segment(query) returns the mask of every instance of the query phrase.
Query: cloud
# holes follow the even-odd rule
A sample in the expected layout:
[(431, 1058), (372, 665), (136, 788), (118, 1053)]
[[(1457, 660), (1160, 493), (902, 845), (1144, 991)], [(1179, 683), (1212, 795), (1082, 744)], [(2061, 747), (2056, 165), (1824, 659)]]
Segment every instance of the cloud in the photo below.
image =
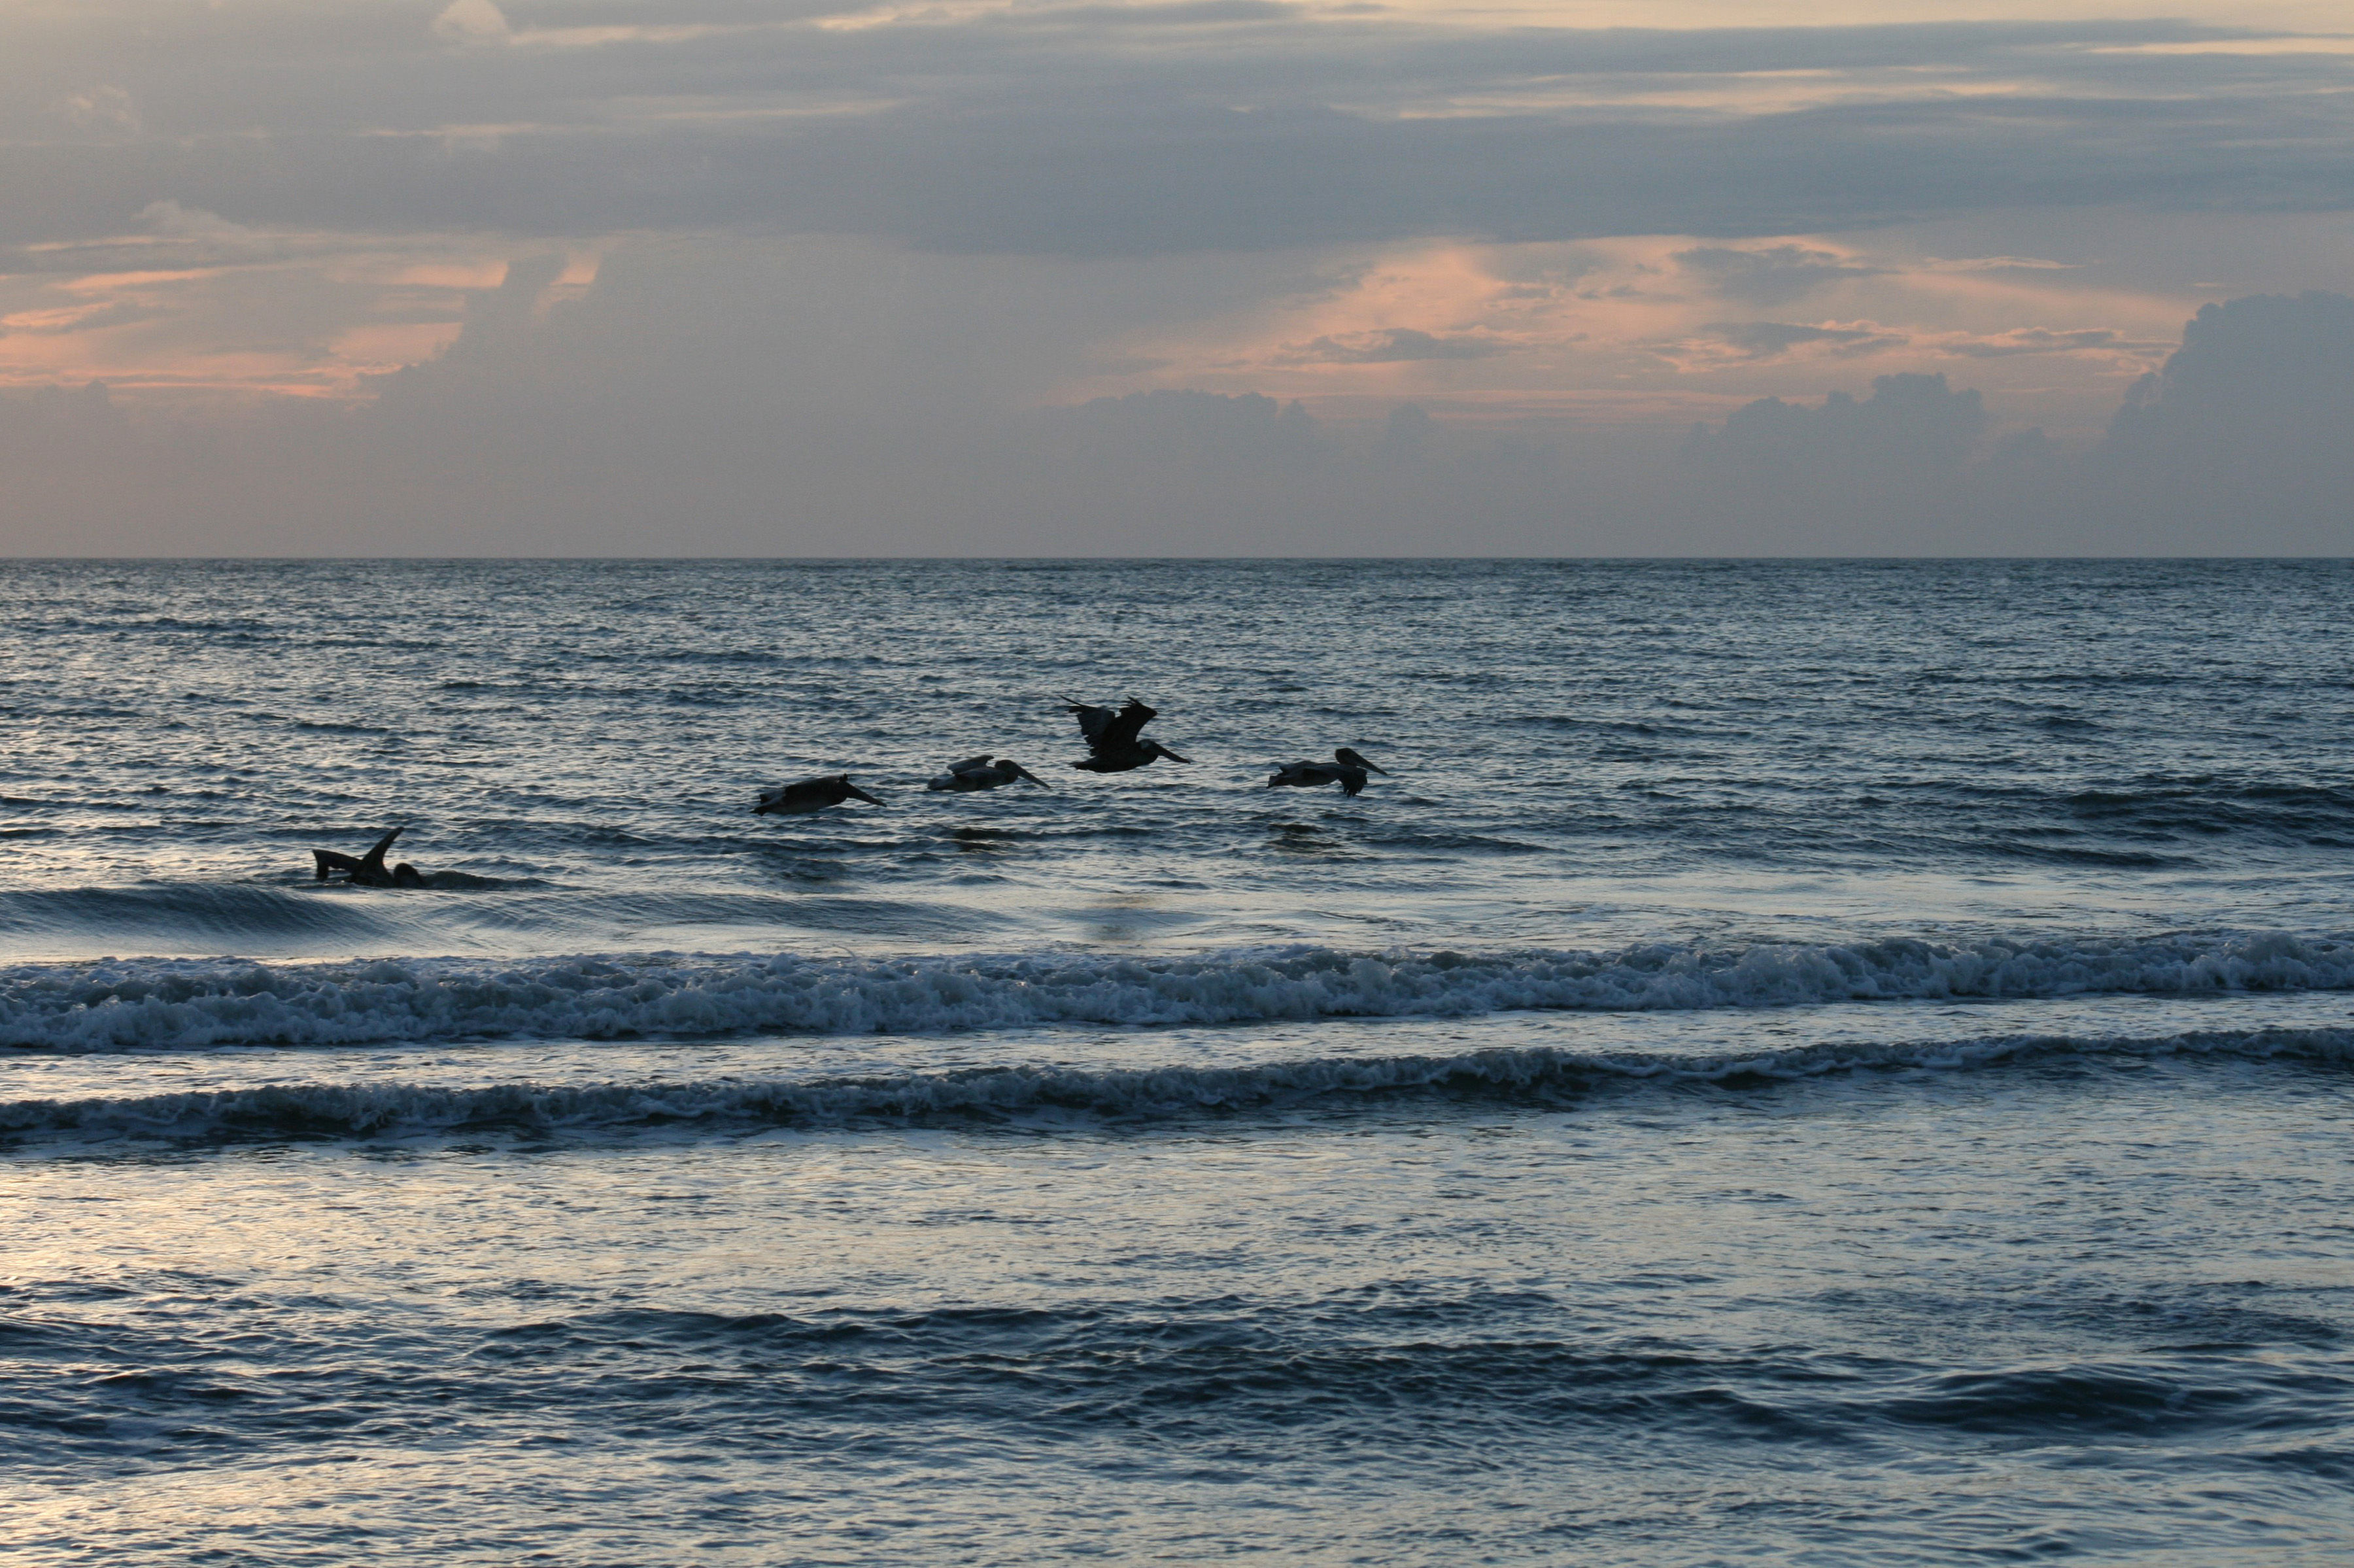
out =
[[(665, 266), (643, 249), (614, 254), (579, 304), (538, 311), (561, 257), (528, 257), (471, 298), (464, 336), (441, 357), (390, 377), (367, 408), (270, 408), (228, 439), (195, 424), (126, 418), (103, 390), (0, 393), (0, 449), (13, 480), (0, 503), (12, 549), (143, 553), (2344, 553), (2354, 550), (2354, 298), (2250, 296), (2200, 312), (2164, 371), (2141, 382), (2096, 450), (2076, 455), (2035, 432), (2003, 429), (1980, 392), (1935, 375), (1877, 376), (1863, 394), (1752, 399), (1663, 453), (1630, 431), (1559, 426), (1544, 437), (1392, 401), (1360, 432), (1269, 396), (1173, 388), (1013, 412), (998, 395), (1044, 319), (1091, 306), (1080, 275), (1001, 289), (991, 342), (957, 344), (940, 310), (862, 248)], [(746, 312), (796, 287), (803, 297), (766, 316)], [(1037, 360), (1025, 387), (1051, 387), (1055, 363)], [(830, 367), (822, 379), (792, 379), (796, 364)]]
[[(2129, 54), (2115, 50), (2240, 35), (2164, 21), (1649, 31), (1481, 27), (1421, 16), (1349, 16), (1253, 4), (926, 12), (856, 29), (821, 26), (835, 7), (705, 0), (691, 7), (456, 0), (423, 26), (413, 5), (376, 0), (325, 6), (259, 0), (207, 8), (90, 0), (64, 12), (0, 17), (0, 243), (77, 242), (119, 230), (126, 214), (167, 197), (268, 230), (475, 230), (567, 238), (649, 230), (855, 234), (975, 254), (1140, 255), (1462, 237), (1525, 241), (1644, 234), (1823, 233), (1946, 215), (2101, 203), (2205, 209), (2345, 210), (2354, 199), (2354, 56)], [(1734, 297), (1766, 305), (1854, 274), (1850, 263), (1700, 247), (1695, 262)], [(55, 80), (102, 80), (140, 108), (135, 135), (113, 122), (58, 135)], [(1137, 48), (1138, 29), (1183, 25), (1183, 48)], [(569, 30), (599, 47), (519, 47)]]
[(1732, 415), (1719, 429), (1696, 433), (1688, 450), (1702, 463), (1816, 463), (1831, 455), (1867, 456), (1925, 471), (1955, 466), (1967, 458), (1988, 426), (1988, 418), (1978, 392), (1951, 388), (1944, 376), (1907, 375), (1875, 377), (1869, 397), (1860, 400), (1836, 391), (1814, 408), (1768, 397), (1752, 402)]
[(1140, 26), (1192, 26), (1298, 21), (1309, 16), (1307, 6), (1271, 0), (1176, 0), (1172, 3), (1103, 5), (1042, 6), (1022, 12), (1019, 21), (1025, 26), (1136, 27)]
[(81, 304), (20, 312), (0, 317), (0, 334), (60, 334), (97, 330), (156, 318), (161, 313), (152, 307), (128, 299), (94, 301)]
[(506, 17), (492, 0), (454, 0), (434, 18), (429, 29), (433, 37), (442, 42), (461, 46), (475, 46), (506, 43), (512, 33)]
[(100, 85), (69, 94), (63, 101), (67, 117), (76, 127), (135, 135), (143, 129), (142, 118), (131, 95), (119, 86)]
[(1705, 353), (1729, 352), (1733, 357), (1750, 362), (1784, 358), (1800, 351), (1819, 350), (1840, 357), (1861, 355), (1903, 345), (1910, 341), (1906, 335), (1871, 323), (1815, 325), (1766, 322), (1712, 323), (1702, 329), (1706, 335), (1693, 342)]
[(1696, 429), (1682, 450), (1670, 503), (1688, 520), (1727, 514), (1741, 519), (1741, 533), (1763, 554), (1967, 554), (2031, 547), (2042, 514), (2031, 509), (2002, 517), (1977, 503), (1974, 464), (1991, 423), (1978, 391), (1953, 388), (1943, 376), (1899, 375), (1878, 377), (1861, 400), (1836, 391), (1814, 406), (1762, 398), (1733, 413), (1721, 427)]
[(2315, 291), (2299, 296), (2260, 295), (2204, 306), (2186, 327), (2181, 345), (2159, 370), (2136, 384), (2108, 438), (2113, 448), (2156, 451), (2189, 440), (2209, 444), (2225, 437), (2234, 446), (2254, 439), (2302, 447), (2338, 440), (2354, 429), (2354, 298)]
[(1388, 328), (1345, 334), (1320, 336), (1305, 344), (1286, 344), (1277, 356), (1277, 364), (1361, 365), (1481, 359), (1512, 352), (1514, 345), (1490, 338), (1468, 334), (1439, 335), (1414, 329)]
[(1677, 252), (1673, 259), (1687, 273), (1694, 274), (1722, 296), (1765, 306), (1787, 304), (1830, 283), (1882, 274), (1886, 269), (1856, 263), (1833, 252), (1791, 243), (1759, 249), (1698, 248)]
[(1962, 273), (1989, 271), (2074, 270), (2086, 264), (2017, 256), (1993, 256), (1989, 257), (1952, 259), (1933, 257), (1924, 259), (1921, 264), (1925, 270)]
[(2097, 328), (2058, 330), (2031, 325), (1989, 334), (1946, 334), (1932, 340), (1936, 353), (1962, 357), (1988, 359), (2042, 355), (2097, 353), (2111, 358), (2136, 356), (2164, 351), (2169, 344), (2131, 338), (2115, 329)]
[(2253, 296), (2203, 307), (2187, 326), (2180, 348), (2132, 387), (2094, 458), (2103, 499), (2118, 526), (2159, 547), (2232, 555), (2276, 540), (2301, 553), (2354, 553), (2354, 298), (2317, 291), (2296, 296)]
[[(1867, 540), (1903, 523), (1908, 482), (1941, 514), (2009, 518), (2097, 470), (2154, 519), (2183, 516), (2193, 450), (2278, 452), (2242, 475), (2243, 494), (2266, 495), (2337, 461), (2294, 409), (2337, 397), (2280, 344), (2225, 397), (2213, 371), (2265, 309), (2208, 317), (2089, 459), (2117, 393), (2220, 278), (2237, 294), (2349, 284), (2341, 215), (2354, 210), (2354, 55), (2241, 52), (2253, 28), (2139, 20), (1602, 29), (1500, 21), (1459, 8), (1371, 12), (1238, 0), (1144, 4), (830, 0), (79, 0), (0, 10), (0, 384), (110, 382), (122, 476), (57, 515), (199, 534), (139, 496), (182, 453), (212, 538), (278, 547), (790, 548), (1468, 547)], [(1632, 449), (1702, 414), (1717, 435), (1665, 480)], [(1904, 444), (1967, 424), (1967, 393), (1984, 393), (1971, 456)], [(1969, 387), (1899, 381), (1865, 391), (1870, 372), (1946, 369)], [(2055, 429), (2033, 464), (1994, 421)], [(1747, 463), (1786, 476), (1750, 493), (1723, 477)], [(186, 411), (237, 393), (239, 423)], [(37, 440), (27, 461), (75, 494)]]
[(175, 200), (164, 199), (150, 203), (137, 214), (140, 221), (150, 226), (156, 234), (169, 239), (247, 243), (258, 238), (253, 229), (203, 210), (188, 207)]
[[(1681, 452), (1679, 476), (1659, 504), (1686, 518), (1737, 517), (1742, 535), (1766, 550), (2221, 556), (2354, 554), (2354, 298), (2311, 293), (2247, 297), (2203, 307), (2186, 327), (2180, 347), (2126, 393), (2106, 436), (2091, 450), (2073, 453), (2032, 429), (1999, 434), (1978, 392), (1952, 387), (1943, 376), (1882, 376), (1861, 400), (1835, 392), (1817, 406), (1763, 398), (1694, 433)], [(2098, 334), (2052, 333), (2032, 347), (2048, 352), (2108, 352), (2121, 345)]]

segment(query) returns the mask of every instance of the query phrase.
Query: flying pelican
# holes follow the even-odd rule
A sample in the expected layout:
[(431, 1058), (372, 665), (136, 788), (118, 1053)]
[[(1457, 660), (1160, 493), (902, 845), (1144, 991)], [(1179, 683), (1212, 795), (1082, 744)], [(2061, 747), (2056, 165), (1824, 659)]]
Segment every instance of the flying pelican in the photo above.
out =
[(1301, 761), (1280, 766), (1268, 780), (1267, 788), (1286, 787), (1318, 788), (1338, 782), (1346, 797), (1354, 797), (1366, 787), (1368, 772), (1387, 774), (1387, 770), (1373, 764), (1354, 750), (1346, 747), (1336, 749), (1333, 763)]
[(387, 870), (385, 864), (385, 854), (405, 829), (398, 827), (383, 836), (363, 857), (353, 857), (334, 851), (313, 850), (316, 881), (331, 881), (331, 873), (344, 872), (345, 885), (376, 887), (413, 887), (425, 885), (425, 879), (412, 864), (403, 862)]
[(1066, 697), (1062, 700), (1076, 718), (1091, 754), (1088, 758), (1071, 764), (1076, 768), (1101, 773), (1123, 772), (1144, 767), (1158, 758), (1179, 763), (1190, 762), (1156, 742), (1139, 738), (1141, 728), (1157, 715), (1157, 710), (1131, 696), (1120, 710), (1086, 705)]
[(928, 780), (927, 788), (932, 790), (966, 792), (993, 789), (1023, 779), (1042, 789), (1050, 789), (1016, 761), (1002, 757), (992, 762), (986, 753), (980, 756), (949, 764), (945, 771)]
[(752, 810), (755, 814), (805, 814), (818, 811), (854, 798), (879, 806), (885, 803), (851, 784), (845, 773), (803, 779), (763, 791)]

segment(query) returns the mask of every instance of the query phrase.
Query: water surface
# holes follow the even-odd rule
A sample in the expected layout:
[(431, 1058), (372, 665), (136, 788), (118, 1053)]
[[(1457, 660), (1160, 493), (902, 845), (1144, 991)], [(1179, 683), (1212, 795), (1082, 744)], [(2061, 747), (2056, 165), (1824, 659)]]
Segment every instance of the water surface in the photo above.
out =
[[(2349, 1385), (2354, 817), (2354, 568), (2332, 563), (9, 564), (0, 567), (0, 1534), (20, 1562), (826, 1563), (1260, 1560), (1290, 1563), (2338, 1562), (2354, 1542)], [(1191, 765), (1095, 778), (1056, 700), (1136, 694)], [(394, 824), (429, 889), (359, 890), (313, 882), (309, 849), (356, 851)], [(1261, 788), (1271, 766), (1350, 745), (1393, 770), (1359, 798)], [(749, 813), (760, 788), (842, 769), (888, 803), (790, 821)], [(949, 797), (920, 786), (949, 758), (1013, 755), (1055, 788)]]

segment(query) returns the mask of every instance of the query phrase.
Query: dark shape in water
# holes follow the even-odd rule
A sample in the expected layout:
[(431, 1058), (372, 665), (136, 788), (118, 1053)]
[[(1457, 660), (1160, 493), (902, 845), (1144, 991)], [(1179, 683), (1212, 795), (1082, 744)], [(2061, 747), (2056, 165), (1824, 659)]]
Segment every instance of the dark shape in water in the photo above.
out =
[(885, 803), (851, 784), (846, 773), (808, 779), (765, 790), (752, 809), (754, 814), (805, 814), (822, 810), (853, 798), (878, 806)]
[(1387, 777), (1387, 770), (1373, 764), (1355, 750), (1345, 747), (1336, 749), (1334, 763), (1302, 761), (1279, 766), (1268, 780), (1267, 788), (1286, 787), (1317, 788), (1338, 782), (1346, 797), (1355, 797), (1366, 787), (1369, 773), (1381, 773)]
[(930, 790), (967, 792), (994, 789), (1022, 779), (1042, 789), (1050, 789), (1015, 760), (1000, 757), (993, 761), (985, 754), (949, 764), (945, 771), (927, 781)]
[(1153, 741), (1140, 739), (1141, 728), (1157, 715), (1158, 711), (1131, 696), (1119, 711), (1087, 705), (1065, 697), (1063, 701), (1077, 720), (1091, 757), (1071, 764), (1076, 768), (1101, 773), (1128, 771), (1143, 767), (1159, 758), (1184, 764), (1190, 761)]
[(345, 873), (345, 884), (372, 887), (419, 887), (426, 885), (424, 876), (408, 863), (398, 863), (387, 870), (385, 864), (386, 853), (405, 829), (398, 826), (383, 836), (365, 855), (357, 858), (332, 851), (313, 850), (315, 880), (328, 882), (335, 872)]

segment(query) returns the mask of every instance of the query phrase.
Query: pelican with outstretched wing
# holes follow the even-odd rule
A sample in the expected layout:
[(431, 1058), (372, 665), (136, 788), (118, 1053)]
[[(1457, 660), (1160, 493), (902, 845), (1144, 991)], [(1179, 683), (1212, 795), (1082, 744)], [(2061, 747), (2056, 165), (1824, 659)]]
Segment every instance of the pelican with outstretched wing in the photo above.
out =
[(1147, 766), (1158, 758), (1183, 764), (1190, 761), (1155, 742), (1140, 738), (1140, 730), (1157, 715), (1157, 710), (1131, 696), (1119, 710), (1087, 705), (1066, 697), (1062, 699), (1077, 721), (1091, 755), (1071, 765), (1077, 768), (1100, 773), (1124, 772)]

